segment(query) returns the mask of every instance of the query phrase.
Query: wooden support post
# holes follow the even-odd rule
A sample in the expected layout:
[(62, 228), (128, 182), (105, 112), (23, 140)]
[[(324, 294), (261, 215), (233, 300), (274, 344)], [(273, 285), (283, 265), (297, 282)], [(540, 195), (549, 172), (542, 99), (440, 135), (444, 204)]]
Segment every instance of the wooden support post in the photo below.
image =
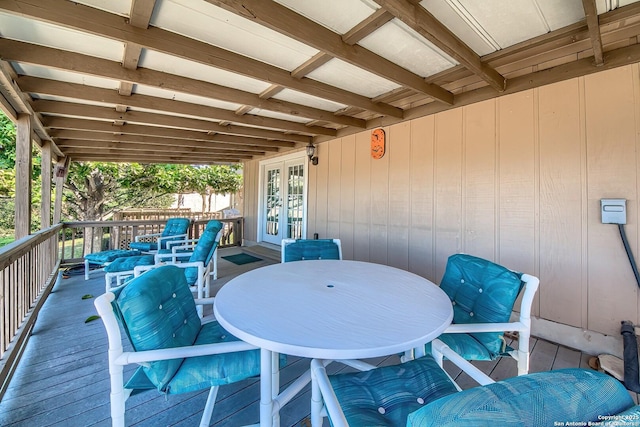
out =
[(54, 208), (53, 223), (57, 224), (61, 222), (61, 213), (62, 201), (63, 187), (68, 173), (69, 163), (70, 158), (66, 157), (59, 160), (55, 168), (55, 199)]
[(16, 160), (15, 164), (16, 174), (15, 211), (15, 238), (17, 240), (30, 234), (31, 218), (31, 182), (32, 160), (32, 137), (31, 116), (26, 114), (20, 114), (18, 117), (16, 135)]
[(45, 229), (51, 226), (51, 212), (52, 202), (51, 198), (52, 184), (52, 163), (51, 142), (47, 141), (43, 141), (41, 153), (41, 178), (42, 182), (41, 191), (41, 229)]

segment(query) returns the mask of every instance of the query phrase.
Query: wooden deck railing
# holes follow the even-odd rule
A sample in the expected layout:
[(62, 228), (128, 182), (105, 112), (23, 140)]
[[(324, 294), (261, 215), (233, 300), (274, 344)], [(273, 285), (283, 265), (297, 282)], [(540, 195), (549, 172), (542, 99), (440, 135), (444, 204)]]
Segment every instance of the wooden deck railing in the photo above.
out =
[(0, 400), (4, 393), (21, 355), (28, 337), (32, 329), (40, 309), (46, 298), (55, 284), (60, 263), (58, 255), (58, 237), (63, 224), (59, 224), (40, 232), (27, 236), (0, 249)]
[[(135, 236), (160, 232), (167, 220), (147, 220), (145, 221), (119, 221), (71, 222), (59, 224), (16, 241), (0, 249), (0, 398), (1, 400), (16, 367), (41, 307), (55, 284), (61, 264), (81, 263), (85, 253), (117, 248), (126, 249)], [(241, 246), (243, 236), (243, 218), (220, 219), (224, 224), (224, 232), (219, 247)], [(209, 220), (200, 219), (193, 222), (189, 231), (192, 238), (198, 238)]]
[[(130, 242), (134, 241), (135, 237), (141, 235), (161, 232), (166, 220), (139, 220), (135, 221), (118, 221), (66, 222), (61, 233), (60, 249), (62, 262), (66, 264), (81, 263), (85, 253), (91, 253), (111, 249), (127, 249)], [(218, 219), (224, 224), (224, 232), (219, 247), (241, 246), (243, 237), (243, 218)], [(192, 222), (189, 232), (190, 238), (198, 238), (206, 225), (208, 219), (200, 219)]]

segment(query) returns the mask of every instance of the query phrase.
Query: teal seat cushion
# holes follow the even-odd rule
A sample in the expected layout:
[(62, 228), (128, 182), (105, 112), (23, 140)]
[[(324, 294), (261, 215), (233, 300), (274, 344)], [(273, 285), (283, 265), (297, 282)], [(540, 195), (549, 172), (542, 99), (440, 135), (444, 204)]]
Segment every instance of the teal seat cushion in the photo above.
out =
[(180, 234), (186, 234), (188, 231), (190, 223), (190, 219), (186, 218), (169, 218), (162, 233), (163, 237), (179, 235)]
[[(169, 218), (161, 234), (162, 237), (166, 237), (187, 234), (190, 223), (189, 218)], [(131, 242), (129, 245), (131, 249), (136, 249), (145, 252), (158, 250), (158, 244), (155, 242)], [(181, 239), (181, 237), (174, 237), (176, 238), (161, 239), (161, 249), (165, 249), (168, 241), (173, 241)]]
[(222, 222), (215, 220), (210, 220), (198, 240), (197, 244), (188, 262), (203, 262), (205, 266), (210, 262), (214, 252), (217, 247), (218, 242), (216, 239), (218, 234), (223, 226)]
[[(127, 284), (113, 290), (116, 297), (113, 306), (134, 349), (138, 351), (237, 341), (238, 339), (226, 331), (215, 321), (202, 325), (198, 316), (194, 300), (182, 270), (174, 265), (159, 266), (134, 279)], [(167, 394), (178, 394), (230, 383), (258, 375), (260, 371), (260, 351), (256, 350), (152, 362), (139, 368), (128, 381), (125, 387), (133, 390), (156, 389)], [(279, 365), (284, 366), (287, 358), (282, 354)]]
[(154, 255), (137, 255), (139, 256), (127, 257), (122, 257), (115, 260), (105, 267), (103, 271), (110, 273), (129, 271), (133, 270), (136, 266), (149, 265), (154, 265)]
[(431, 356), (427, 356), (402, 364), (382, 367), (369, 371), (334, 375), (328, 376), (348, 422), (351, 427), (392, 426), (404, 426), (408, 414), (420, 408), (425, 404), (441, 397), (458, 392), (446, 374), (437, 364)]
[(138, 250), (142, 252), (157, 251), (158, 247), (157, 243), (153, 242), (131, 242), (128, 246), (132, 249)]
[[(212, 220), (208, 222), (195, 247), (192, 254), (187, 262), (202, 262), (204, 266), (207, 266), (211, 260), (218, 246), (218, 242), (217, 238), (218, 234), (223, 227), (222, 221)], [(198, 269), (195, 267), (187, 267), (184, 272), (187, 281), (191, 286), (198, 280)]]
[[(466, 254), (456, 254), (449, 257), (444, 275), (441, 282), (440, 287), (451, 299), (454, 311), (453, 323), (457, 324), (490, 323), (500, 323), (509, 321), (514, 304), (523, 284), (521, 280), (521, 273), (514, 272), (504, 267), (487, 260)], [(493, 332), (489, 333), (474, 333), (469, 336), (487, 349), (493, 359), (499, 356), (505, 351), (505, 343), (502, 332)], [(470, 347), (472, 341), (468, 340), (464, 344)], [(469, 358), (463, 351), (462, 356)]]
[(640, 405), (636, 405), (622, 412), (609, 417), (603, 417), (603, 427), (618, 427), (626, 425), (627, 426), (636, 426), (640, 425)]
[[(133, 347), (136, 351), (168, 348), (192, 345), (196, 341), (201, 325), (191, 291), (186, 283), (182, 269), (174, 266), (161, 266), (138, 277), (119, 289), (114, 303)], [(159, 390), (164, 391), (182, 363), (182, 359), (153, 362), (142, 368), (150, 381)]]
[(602, 417), (621, 413), (633, 406), (633, 401), (624, 387), (614, 378), (596, 371), (581, 369), (564, 369), (515, 377), (485, 386), (477, 387), (444, 397), (428, 404), (409, 415), (405, 426), (412, 427), (492, 427), (553, 426), (557, 423), (575, 422), (584, 423), (601, 421)]
[(83, 257), (90, 262), (99, 264), (110, 263), (114, 261), (119, 258), (137, 256), (141, 255), (141, 252), (137, 250), (109, 250), (93, 253), (87, 254)]
[(340, 259), (339, 249), (336, 243), (329, 239), (322, 239), (314, 240), (300, 239), (286, 245), (284, 251), (284, 262), (307, 260), (332, 259)]
[[(204, 356), (185, 359), (166, 389), (168, 394), (175, 394), (198, 390), (214, 386), (229, 384), (253, 376), (260, 375), (260, 350), (254, 350), (208, 356)], [(235, 341), (239, 341), (236, 337), (230, 334), (214, 321), (203, 325), (194, 344), (206, 344)]]
[[(462, 355), (469, 360), (482, 360), (486, 361), (493, 360), (494, 357), (482, 343), (477, 340), (470, 334), (466, 334), (462, 333), (458, 334), (445, 334), (447, 333), (439, 335), (438, 339), (442, 341), (458, 354)], [(426, 353), (431, 355), (431, 343), (426, 344)], [(507, 349), (511, 349), (508, 346)]]
[[(189, 358), (184, 360), (172, 379), (163, 391), (168, 394), (177, 394), (200, 390), (212, 387), (233, 383), (249, 377), (260, 376), (260, 350), (255, 350)], [(195, 345), (235, 341), (239, 340), (224, 330), (216, 321), (203, 325), (203, 326), (196, 340)], [(152, 389), (156, 388), (149, 380), (141, 366), (129, 380), (125, 387), (130, 389), (139, 390)], [(286, 355), (280, 355), (280, 368), (284, 367), (286, 363)]]

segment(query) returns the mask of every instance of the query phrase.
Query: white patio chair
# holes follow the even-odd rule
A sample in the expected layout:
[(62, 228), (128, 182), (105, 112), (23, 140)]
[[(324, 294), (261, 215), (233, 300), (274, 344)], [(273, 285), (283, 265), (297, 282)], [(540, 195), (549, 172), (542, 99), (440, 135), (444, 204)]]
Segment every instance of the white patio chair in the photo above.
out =
[[(125, 426), (125, 402), (134, 390), (156, 390), (165, 395), (180, 394), (209, 388), (209, 395), (200, 425), (209, 426), (219, 386), (259, 375), (260, 371), (260, 352), (253, 346), (239, 340), (227, 332), (215, 321), (203, 324), (197, 313), (196, 304), (212, 304), (214, 299), (194, 300), (181, 269), (169, 265), (160, 267), (130, 281), (127, 285), (106, 293), (96, 299), (95, 305), (106, 329), (109, 345), (108, 358), (111, 387), (111, 414), (113, 426)], [(123, 375), (123, 367), (130, 364), (141, 365), (125, 384)], [(123, 348), (120, 326), (132, 344), (133, 350), (127, 352)]]
[(184, 273), (191, 288), (197, 298), (210, 297), (210, 286), (211, 280), (217, 280), (217, 250), (223, 231), (223, 223), (217, 220), (211, 220), (207, 224), (199, 239), (190, 239), (168, 243), (169, 249), (160, 250), (154, 255), (145, 255), (115, 261), (105, 268), (105, 285), (107, 291), (111, 289), (115, 280), (117, 286), (121, 285), (124, 281), (133, 276), (136, 269), (140, 272), (152, 269), (160, 265), (181, 263), (185, 269)]
[[(324, 414), (329, 416), (332, 427), (406, 426), (411, 427), (510, 427), (521, 426), (538, 427), (558, 425), (571, 421), (595, 424), (604, 420), (637, 420), (640, 414), (640, 406), (636, 406), (625, 388), (615, 379), (603, 373), (582, 369), (565, 369), (513, 377), (499, 382), (493, 381), (439, 340), (434, 340), (432, 344), (433, 356), (426, 355), (398, 365), (380, 367), (361, 372), (328, 375), (325, 368), (328, 362), (314, 359), (311, 363), (312, 389), (312, 404), (311, 419), (313, 427), (321, 427)], [(480, 386), (462, 391), (441, 366), (443, 357), (447, 358), (478, 382)]]
[(187, 239), (188, 235), (187, 233), (192, 220), (188, 218), (182, 218), (176, 217), (168, 219), (162, 232), (158, 233), (152, 233), (135, 236), (134, 241), (129, 244), (130, 249), (138, 250), (144, 253), (155, 253), (160, 249), (168, 249), (167, 243)]
[[(517, 273), (490, 261), (467, 254), (456, 254), (449, 257), (444, 275), (440, 284), (441, 289), (450, 297), (454, 310), (453, 324), (438, 338), (467, 360), (494, 360), (507, 355), (517, 360), (518, 376), (529, 372), (529, 341), (531, 333), (531, 308), (539, 283), (539, 279), (528, 274)], [(518, 345), (515, 349), (508, 346), (504, 335), (505, 331), (518, 332)], [(522, 292), (519, 315), (517, 321), (510, 321), (515, 302)], [(411, 357), (408, 353), (405, 357)]]

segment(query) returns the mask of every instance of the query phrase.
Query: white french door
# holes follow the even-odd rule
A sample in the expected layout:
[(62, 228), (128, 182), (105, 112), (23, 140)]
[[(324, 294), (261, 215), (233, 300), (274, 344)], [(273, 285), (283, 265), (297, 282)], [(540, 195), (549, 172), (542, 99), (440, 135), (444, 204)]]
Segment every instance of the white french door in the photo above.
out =
[(260, 237), (262, 241), (279, 245), (284, 238), (303, 238), (305, 231), (306, 209), (305, 211), (306, 197), (305, 156), (291, 159), (273, 162), (262, 165), (262, 187), (260, 231)]

